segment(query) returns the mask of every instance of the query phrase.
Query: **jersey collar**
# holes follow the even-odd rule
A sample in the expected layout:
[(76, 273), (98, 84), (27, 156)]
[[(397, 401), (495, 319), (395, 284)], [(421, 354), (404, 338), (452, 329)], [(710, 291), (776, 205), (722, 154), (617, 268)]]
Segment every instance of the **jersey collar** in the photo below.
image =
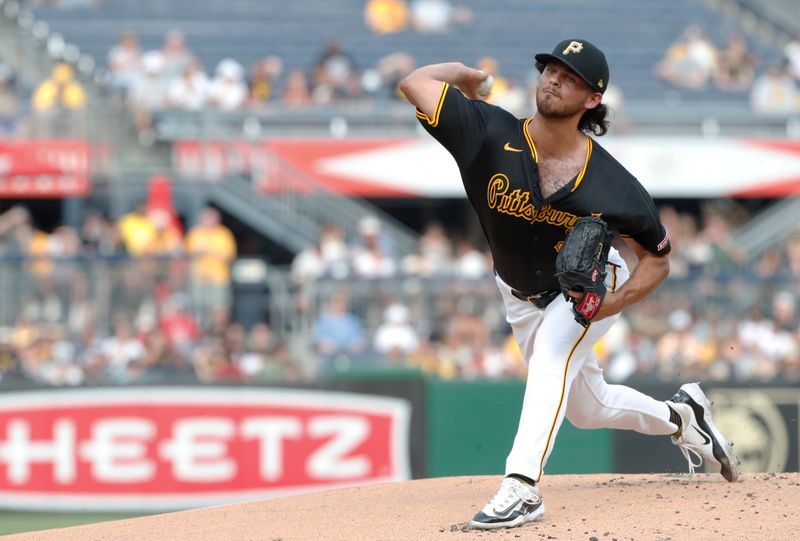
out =
[[(576, 177), (570, 192), (574, 192), (581, 183), (585, 175), (592, 152), (593, 142), (591, 138), (586, 134), (587, 146), (585, 161), (583, 167)], [(528, 117), (523, 124), (523, 132), (533, 159), (536, 164), (539, 162), (538, 155), (535, 144), (528, 129), (533, 117)]]

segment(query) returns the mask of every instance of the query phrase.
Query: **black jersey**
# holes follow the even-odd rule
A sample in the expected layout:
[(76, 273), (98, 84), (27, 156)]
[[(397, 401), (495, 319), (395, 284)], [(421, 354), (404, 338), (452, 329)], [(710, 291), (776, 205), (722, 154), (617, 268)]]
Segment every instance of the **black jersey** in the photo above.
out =
[(450, 152), (457, 162), (468, 197), (478, 216), (491, 250), (496, 271), (505, 282), (524, 293), (531, 294), (559, 288), (554, 272), (556, 255), (567, 234), (579, 217), (591, 215), (602, 217), (617, 234), (630, 237), (654, 254), (665, 255), (670, 251), (670, 243), (652, 198), (637, 180), (595, 141), (587, 136), (588, 146), (584, 167), (572, 181), (548, 198), (542, 196), (539, 184), (536, 147), (526, 131), (531, 119), (519, 119), (502, 109), (484, 102), (469, 100), (459, 90), (444, 82), (437, 107), (432, 119), (417, 110), (417, 115), (425, 129)]

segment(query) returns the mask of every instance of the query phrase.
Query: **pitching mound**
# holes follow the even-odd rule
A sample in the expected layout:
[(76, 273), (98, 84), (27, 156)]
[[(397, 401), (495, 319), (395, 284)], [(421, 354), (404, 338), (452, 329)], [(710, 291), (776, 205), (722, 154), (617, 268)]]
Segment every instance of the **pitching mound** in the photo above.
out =
[(672, 475), (570, 475), (545, 477), (541, 490), (547, 510), (542, 521), (518, 528), (489, 532), (473, 530), (467, 524), (473, 513), (485, 504), (499, 486), (500, 476), (442, 478), (371, 486), (204, 509), (11, 536), (3, 539), (61, 541), (128, 540), (146, 541), (183, 540), (341, 540), (345, 541), (380, 540), (470, 540), (545, 539), (609, 541), (616, 540), (684, 540), (727, 539), (764, 541), (793, 539), (798, 533), (797, 510), (800, 506), (800, 474), (747, 474), (742, 483), (728, 484), (718, 475), (696, 475), (694, 481)]

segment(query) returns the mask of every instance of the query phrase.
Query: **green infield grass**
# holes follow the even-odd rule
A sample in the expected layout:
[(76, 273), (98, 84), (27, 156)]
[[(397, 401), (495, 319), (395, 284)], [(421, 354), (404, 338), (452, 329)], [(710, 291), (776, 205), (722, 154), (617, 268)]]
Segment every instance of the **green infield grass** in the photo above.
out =
[(117, 513), (64, 513), (42, 512), (6, 512), (0, 512), (0, 535), (5, 535), (30, 531), (60, 528), (85, 524), (143, 516), (143, 514)]

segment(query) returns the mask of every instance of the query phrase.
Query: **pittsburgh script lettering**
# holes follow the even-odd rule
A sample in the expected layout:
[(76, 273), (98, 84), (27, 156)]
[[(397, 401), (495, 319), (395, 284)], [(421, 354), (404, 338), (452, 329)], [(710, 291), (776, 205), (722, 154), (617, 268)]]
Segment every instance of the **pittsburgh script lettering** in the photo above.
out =
[(499, 173), (491, 177), (487, 187), (487, 203), (489, 208), (501, 213), (533, 222), (545, 222), (553, 226), (571, 229), (579, 217), (565, 211), (556, 210), (549, 205), (545, 205), (537, 210), (530, 201), (530, 193), (526, 190), (516, 189), (510, 190), (510, 182), (506, 175)]

